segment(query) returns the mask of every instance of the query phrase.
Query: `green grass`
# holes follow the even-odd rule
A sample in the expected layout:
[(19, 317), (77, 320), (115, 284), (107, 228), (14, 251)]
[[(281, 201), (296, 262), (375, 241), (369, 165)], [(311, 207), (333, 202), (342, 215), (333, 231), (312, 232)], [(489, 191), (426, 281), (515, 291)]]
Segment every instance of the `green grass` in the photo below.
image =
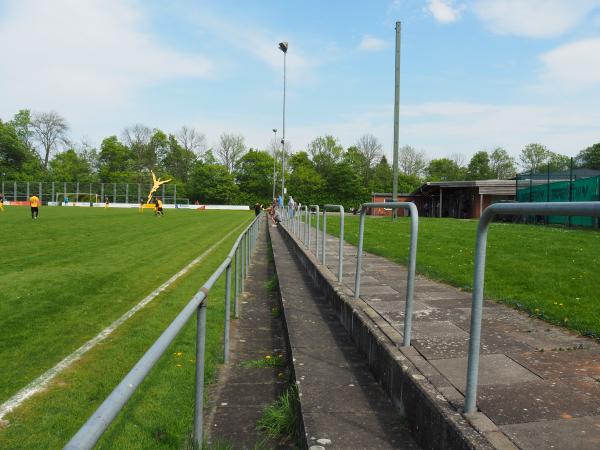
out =
[[(600, 338), (600, 278), (598, 274), (600, 267), (600, 232), (593, 230), (572, 229), (501, 223), (493, 223), (490, 229), (488, 238), (485, 289), (485, 296), (524, 310), (555, 324), (560, 324), (589, 336)], [(443, 281), (468, 291), (472, 289), (476, 228), (478, 221), (449, 219), (420, 218), (417, 263), (417, 271), (431, 278)], [(365, 226), (364, 249), (403, 264), (407, 264), (409, 236), (409, 218), (400, 218), (394, 223), (388, 218), (375, 218), (367, 217)], [(346, 217), (345, 239), (354, 245), (358, 244), (358, 217)], [(339, 236), (339, 219), (333, 215), (328, 222), (328, 231)]]
[(279, 287), (278, 277), (276, 275), (264, 283), (264, 287), (269, 290), (269, 291), (274, 292), (278, 291)]
[[(42, 208), (39, 221), (31, 221), (26, 208), (6, 208), (0, 216), (4, 233), (0, 280), (0, 357), (3, 362), (0, 374), (1, 402), (90, 338), (230, 231), (251, 220), (251, 214), (235, 212), (168, 211), (163, 219), (133, 210), (69, 208)], [(113, 334), (58, 377), (46, 391), (34, 397), (7, 417), (10, 426), (0, 429), (0, 448), (60, 448), (85, 421), (167, 326), (228, 253), (238, 233), (234, 232), (201, 263), (126, 322)], [(186, 445), (192, 422), (195, 345), (195, 320), (191, 320), (135, 394), (100, 442), (100, 448), (180, 448)], [(224, 281), (222, 277), (209, 295), (207, 330), (207, 382), (211, 381), (215, 365), (221, 361)]]
[(258, 424), (258, 429), (264, 433), (269, 438), (284, 443), (296, 442), (298, 439), (298, 432), (299, 404), (297, 388), (293, 384), (277, 399), (270, 405), (266, 408), (261, 417)]
[(241, 365), (248, 368), (276, 368), (285, 366), (285, 361), (283, 355), (267, 355), (261, 359), (244, 361)]

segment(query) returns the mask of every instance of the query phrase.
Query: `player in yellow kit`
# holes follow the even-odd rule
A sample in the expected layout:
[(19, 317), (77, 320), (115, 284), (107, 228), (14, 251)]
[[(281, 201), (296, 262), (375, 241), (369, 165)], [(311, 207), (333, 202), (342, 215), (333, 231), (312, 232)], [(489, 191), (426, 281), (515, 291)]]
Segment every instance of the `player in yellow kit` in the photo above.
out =
[(156, 197), (154, 202), (155, 206), (155, 215), (159, 216), (163, 216), (164, 215), (163, 210), (163, 204), (161, 200), (157, 198)]
[(38, 209), (41, 203), (39, 197), (38, 197), (34, 194), (35, 195), (31, 196), (29, 201), (30, 203), (31, 213), (32, 219), (37, 219), (38, 217)]
[(2, 194), (0, 192), (0, 212), (3, 212), (4, 210), (4, 198)]

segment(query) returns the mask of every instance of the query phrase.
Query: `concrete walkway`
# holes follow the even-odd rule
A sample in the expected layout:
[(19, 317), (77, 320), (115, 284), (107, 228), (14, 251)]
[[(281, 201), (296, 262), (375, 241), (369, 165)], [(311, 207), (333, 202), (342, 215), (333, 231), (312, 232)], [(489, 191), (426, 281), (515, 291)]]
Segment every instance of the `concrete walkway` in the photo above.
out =
[(265, 222), (261, 228), (253, 260), (245, 284), (246, 292), (239, 297), (240, 311), (238, 320), (232, 320), (230, 358), (230, 362), (220, 370), (216, 385), (212, 386), (210, 392), (206, 427), (207, 433), (207, 443), (213, 448), (251, 449), (256, 448), (287, 448), (289, 447), (267, 440), (257, 429), (257, 424), (265, 408), (273, 402), (285, 388), (288, 377), (287, 368), (247, 367), (248, 363), (261, 361), (266, 356), (285, 355), (285, 345), (281, 318), (272, 312), (279, 310), (278, 294), (267, 287), (276, 275), (269, 256)]
[[(515, 446), (522, 449), (600, 449), (600, 345), (594, 340), (582, 337), (497, 303), (485, 301), (482, 326), (478, 406), (483, 415), (472, 422), (479, 431), (500, 431), (506, 438), (498, 439), (497, 446), (504, 448)], [(404, 351), (411, 360), (411, 351), (428, 362), (421, 372), (457, 410), (461, 411), (464, 401), (470, 318), (471, 295), (453, 287), (418, 276), (416, 280), (412, 348)], [(363, 308), (373, 310), (401, 335), (403, 328), (406, 268), (379, 256), (366, 253), (363, 259), (361, 294)], [(353, 295), (357, 248), (345, 243), (343, 290)], [(330, 235), (327, 240), (326, 263), (333, 279), (337, 276), (338, 254), (338, 239)], [(315, 251), (313, 239), (311, 251)]]
[(304, 431), (308, 449), (417, 449), (405, 423), (371, 373), (363, 356), (356, 350), (332, 308), (315, 288), (311, 280), (284, 240), (278, 228), (270, 228), (273, 250), (279, 283), (295, 377), (298, 387)]

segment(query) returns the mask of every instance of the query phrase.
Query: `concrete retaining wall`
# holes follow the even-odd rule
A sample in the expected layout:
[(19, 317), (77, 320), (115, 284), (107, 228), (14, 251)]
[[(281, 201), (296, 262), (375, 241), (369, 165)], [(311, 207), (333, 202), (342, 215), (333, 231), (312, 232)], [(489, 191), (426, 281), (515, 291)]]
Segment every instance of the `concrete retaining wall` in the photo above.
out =
[[(339, 284), (329, 270), (320, 266), (312, 254), (305, 253), (303, 246), (283, 227), (279, 227), (287, 243), (300, 260), (307, 272), (335, 309), (341, 322), (351, 336), (356, 346), (365, 356), (372, 371), (401, 414), (405, 416), (415, 440), (425, 449), (491, 449), (497, 447), (472, 427), (457, 409), (462, 398), (461, 394), (443, 380), (433, 385), (430, 379), (441, 376), (413, 347), (401, 348), (402, 336), (395, 330), (362, 300), (355, 300), (351, 292)], [(442, 393), (438, 387), (447, 385), (447, 389)]]

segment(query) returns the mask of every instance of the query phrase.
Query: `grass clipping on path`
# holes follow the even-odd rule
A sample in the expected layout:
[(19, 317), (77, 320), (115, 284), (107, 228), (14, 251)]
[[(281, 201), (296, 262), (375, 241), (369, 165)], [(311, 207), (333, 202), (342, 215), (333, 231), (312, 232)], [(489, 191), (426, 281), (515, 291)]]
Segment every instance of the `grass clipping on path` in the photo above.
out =
[(299, 407), (298, 392), (296, 386), (292, 385), (276, 400), (269, 406), (265, 410), (261, 418), (258, 423), (257, 428), (265, 434), (268, 438), (282, 442), (295, 442), (298, 438), (298, 427)]

